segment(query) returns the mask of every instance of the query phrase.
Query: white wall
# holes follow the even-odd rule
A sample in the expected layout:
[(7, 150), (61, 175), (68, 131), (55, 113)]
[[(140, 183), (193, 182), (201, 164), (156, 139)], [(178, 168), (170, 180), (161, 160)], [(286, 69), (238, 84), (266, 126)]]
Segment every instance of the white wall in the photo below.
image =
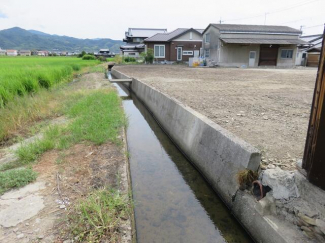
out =
[[(193, 31), (189, 32), (188, 32), (181, 36), (175, 39), (172, 40), (174, 41), (202, 41), (202, 35), (201, 35), (196, 32)], [(192, 33), (192, 40), (191, 38), (190, 40), (190, 35), (191, 35), (190, 33)]]
[[(280, 46), (278, 51), (277, 66), (282, 67), (291, 67), (295, 66), (296, 61), (297, 49), (296, 45), (290, 45), (286, 46)], [(283, 50), (284, 49), (289, 49), (293, 50), (293, 54), (292, 58), (287, 59), (281, 58), (281, 50)]]
[(257, 67), (259, 58), (260, 45), (246, 45), (232, 44), (228, 44), (222, 43), (221, 45), (220, 60), (218, 64), (218, 65), (223, 66), (235, 66), (239, 67), (243, 65), (249, 66), (249, 53), (250, 51), (254, 51), (256, 52), (255, 65), (253, 66)]

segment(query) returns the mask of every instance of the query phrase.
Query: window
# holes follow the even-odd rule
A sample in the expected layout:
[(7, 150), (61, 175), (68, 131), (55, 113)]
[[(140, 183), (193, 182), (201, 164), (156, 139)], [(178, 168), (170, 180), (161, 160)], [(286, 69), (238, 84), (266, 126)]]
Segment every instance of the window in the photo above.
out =
[(183, 55), (193, 55), (193, 51), (183, 51)]
[(254, 51), (250, 51), (249, 56), (250, 59), (254, 59), (256, 54), (256, 52)]
[(205, 43), (210, 43), (210, 33), (207, 33), (205, 36)]
[(142, 42), (142, 38), (136, 37), (134, 39), (133, 37), (133, 42)]
[(154, 45), (154, 57), (157, 58), (165, 58), (165, 45)]
[(290, 50), (285, 49), (281, 50), (281, 58), (287, 59), (291, 59), (293, 56), (293, 50)]
[(210, 57), (210, 50), (208, 49), (206, 49), (204, 54), (206, 55), (204, 55), (205, 57), (206, 58)]
[(191, 32), (190, 32), (190, 39), (191, 41), (193, 37), (193, 33)]

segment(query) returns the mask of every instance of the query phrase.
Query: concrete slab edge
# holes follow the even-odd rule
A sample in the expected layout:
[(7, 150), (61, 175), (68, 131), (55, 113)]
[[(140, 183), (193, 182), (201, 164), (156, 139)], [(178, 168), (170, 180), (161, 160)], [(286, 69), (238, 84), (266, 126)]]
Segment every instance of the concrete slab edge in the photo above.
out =
[[(128, 87), (145, 105), (155, 117), (163, 128), (180, 149), (184, 152), (206, 178), (214, 189), (221, 197), (228, 207), (243, 226), (251, 235), (256, 242), (285, 243), (297, 242), (298, 237), (301, 240), (304, 236), (296, 231), (298, 231), (296, 226), (285, 223), (281, 223), (281, 227), (277, 227), (277, 223), (280, 223), (279, 219), (274, 217), (260, 215), (255, 206), (257, 202), (252, 195), (239, 191), (235, 176), (239, 170), (247, 168), (254, 170), (258, 169), (261, 155), (259, 151), (251, 145), (224, 129), (201, 114), (186, 106), (177, 100), (149, 86), (137, 79), (133, 79), (132, 84)], [(123, 73), (113, 69), (111, 74), (117, 78), (131, 78)], [(288, 236), (287, 232), (291, 232)]]

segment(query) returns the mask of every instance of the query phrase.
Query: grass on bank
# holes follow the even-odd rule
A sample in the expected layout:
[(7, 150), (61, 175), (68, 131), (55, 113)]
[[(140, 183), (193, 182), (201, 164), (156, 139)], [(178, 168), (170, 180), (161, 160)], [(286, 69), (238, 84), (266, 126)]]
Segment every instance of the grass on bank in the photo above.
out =
[(120, 242), (119, 236), (120, 234), (119, 229), (123, 220), (130, 218), (131, 210), (130, 199), (129, 201), (128, 195), (121, 194), (118, 190), (109, 189), (100, 189), (93, 192), (86, 198), (79, 201), (70, 211), (68, 215), (68, 230), (78, 242)]
[(63, 150), (68, 149), (71, 145), (85, 141), (91, 142), (92, 144), (99, 145), (109, 141), (119, 144), (120, 140), (117, 137), (122, 126), (126, 125), (126, 119), (123, 111), (121, 107), (121, 101), (116, 92), (112, 90), (101, 90), (99, 91), (81, 91), (73, 93), (66, 101), (62, 113), (72, 120), (66, 125), (53, 125), (45, 130), (42, 138), (30, 143), (21, 145), (15, 152), (18, 159), (17, 161), (5, 164), (0, 167), (0, 171), (3, 171), (14, 168), (27, 165), (35, 161), (45, 152), (54, 149)]

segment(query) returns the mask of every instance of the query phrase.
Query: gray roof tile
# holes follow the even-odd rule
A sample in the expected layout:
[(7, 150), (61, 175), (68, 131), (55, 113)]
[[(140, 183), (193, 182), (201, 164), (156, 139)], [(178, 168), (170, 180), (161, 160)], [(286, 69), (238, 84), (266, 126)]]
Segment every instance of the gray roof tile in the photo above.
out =
[(222, 38), (220, 39), (226, 43), (233, 44), (281, 44), (306, 44), (308, 43), (300, 39), (267, 39), (249, 38)]
[[(180, 35), (185, 32), (189, 30), (189, 28), (179, 28), (173, 31), (168, 33), (158, 34), (155, 35), (144, 40), (146, 42), (167, 42)], [(194, 29), (197, 31), (202, 34), (202, 32), (205, 30), (201, 29)]]
[(247, 25), (227, 24), (210, 24), (213, 26), (218, 29), (222, 32), (259, 32), (278, 33), (284, 33), (301, 34), (301, 31), (287, 26), (283, 26), (255, 25)]

